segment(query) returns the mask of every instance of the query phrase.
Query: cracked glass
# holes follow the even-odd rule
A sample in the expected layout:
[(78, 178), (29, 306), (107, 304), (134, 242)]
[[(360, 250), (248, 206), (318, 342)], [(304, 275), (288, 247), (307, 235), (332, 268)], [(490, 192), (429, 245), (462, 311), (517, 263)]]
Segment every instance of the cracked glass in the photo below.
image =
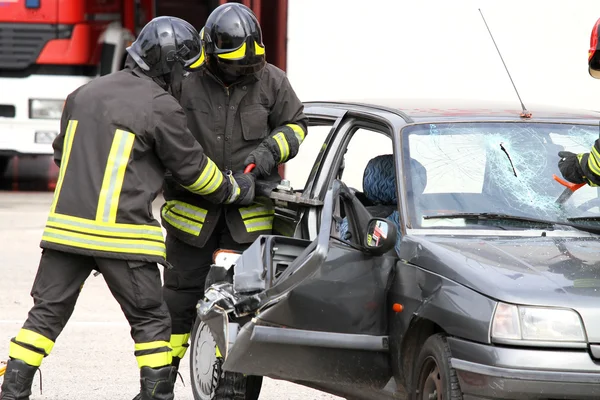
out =
[[(562, 176), (558, 168), (558, 152), (563, 150), (578, 153), (588, 152), (599, 137), (600, 129), (598, 125), (583, 125), (556, 123), (508, 122), (478, 122), (472, 123), (421, 124), (407, 127), (402, 131), (403, 141), (405, 180), (413, 228), (472, 226), (465, 218), (433, 219), (423, 219), (424, 215), (440, 215), (456, 213), (498, 213), (554, 221), (564, 221), (573, 217), (600, 217), (600, 189), (585, 185), (562, 204), (556, 201), (566, 188), (555, 180), (552, 175)], [(504, 221), (497, 225), (504, 228), (512, 222)], [(598, 221), (587, 223), (600, 225)], [(513, 226), (520, 225), (513, 220)]]

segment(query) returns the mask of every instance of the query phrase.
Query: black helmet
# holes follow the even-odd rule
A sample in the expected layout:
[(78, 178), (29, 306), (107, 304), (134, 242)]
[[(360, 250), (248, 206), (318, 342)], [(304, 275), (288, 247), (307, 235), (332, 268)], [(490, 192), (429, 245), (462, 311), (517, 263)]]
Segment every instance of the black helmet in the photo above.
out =
[(600, 79), (600, 44), (599, 40), (600, 30), (600, 19), (598, 19), (594, 26), (591, 34), (590, 43), (590, 49), (588, 55), (588, 70), (590, 75), (596, 79)]
[(189, 23), (179, 18), (168, 16), (161, 16), (153, 19), (144, 26), (136, 40), (126, 50), (140, 68), (150, 77), (158, 77), (170, 74), (177, 63), (186, 70), (196, 69), (202, 66), (205, 60), (203, 47), (196, 29)]
[(262, 31), (256, 16), (248, 7), (238, 3), (226, 3), (216, 8), (209, 16), (204, 27), (200, 33), (201, 38), (205, 47), (207, 56), (207, 62), (212, 71), (231, 80), (260, 71), (266, 65), (265, 54), (265, 49), (262, 39)]

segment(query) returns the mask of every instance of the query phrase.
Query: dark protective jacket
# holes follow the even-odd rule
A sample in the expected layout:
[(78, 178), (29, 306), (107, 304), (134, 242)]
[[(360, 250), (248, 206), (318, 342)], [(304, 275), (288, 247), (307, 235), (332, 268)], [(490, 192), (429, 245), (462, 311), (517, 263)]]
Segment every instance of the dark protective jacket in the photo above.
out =
[[(181, 89), (180, 102), (186, 113), (190, 130), (211, 158), (221, 170), (243, 171), (245, 158), (266, 138), (285, 130), (297, 133), (300, 144), (307, 132), (308, 120), (303, 111), (303, 105), (295, 93), (284, 72), (268, 63), (264, 69), (229, 87), (225, 86), (206, 69), (191, 73), (184, 81)], [(202, 247), (212, 232), (223, 211), (231, 234), (238, 243), (250, 243), (262, 234), (270, 233), (273, 224), (274, 208), (271, 200), (257, 197), (255, 204), (247, 207), (210, 204), (205, 198), (182, 190), (168, 175), (164, 187), (165, 203), (161, 209), (162, 223), (168, 233), (193, 246)], [(281, 179), (275, 167), (268, 179), (277, 181)], [(296, 151), (289, 154), (284, 162), (294, 157), (298, 151), (296, 146)]]
[(228, 198), (231, 187), (222, 173), (208, 157), (188, 129), (185, 114), (177, 101), (156, 82), (142, 73), (139, 69), (128, 67), (121, 71), (95, 79), (71, 93), (67, 98), (61, 121), (61, 131), (53, 143), (55, 161), (60, 168), (56, 189), (40, 247), (101, 257), (164, 263), (166, 254), (162, 230), (152, 211), (152, 202), (159, 193), (167, 168), (181, 185), (211, 201), (221, 202)]

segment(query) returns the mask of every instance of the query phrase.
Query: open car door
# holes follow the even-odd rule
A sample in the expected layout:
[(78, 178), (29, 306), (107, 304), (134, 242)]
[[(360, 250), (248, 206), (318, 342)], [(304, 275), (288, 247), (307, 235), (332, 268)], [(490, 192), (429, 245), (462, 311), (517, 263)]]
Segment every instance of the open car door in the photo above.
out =
[[(224, 370), (294, 381), (318, 388), (335, 382), (341, 392), (353, 393), (354, 388), (367, 386), (381, 388), (390, 380), (388, 327), (387, 292), (396, 258), (394, 250), (396, 230), (392, 223), (383, 219), (373, 219), (347, 186), (336, 180), (327, 194), (322, 208), (317, 238), (313, 242), (279, 236), (262, 236), (232, 265), (233, 277), (232, 283), (225, 282), (212, 285), (206, 292), (204, 300), (199, 303), (198, 317), (209, 327), (224, 361), (222, 366)], [(350, 245), (331, 236), (335, 226), (333, 212), (338, 200), (344, 207), (350, 234), (355, 238)], [(280, 259), (295, 253), (293, 260), (281, 271)]]

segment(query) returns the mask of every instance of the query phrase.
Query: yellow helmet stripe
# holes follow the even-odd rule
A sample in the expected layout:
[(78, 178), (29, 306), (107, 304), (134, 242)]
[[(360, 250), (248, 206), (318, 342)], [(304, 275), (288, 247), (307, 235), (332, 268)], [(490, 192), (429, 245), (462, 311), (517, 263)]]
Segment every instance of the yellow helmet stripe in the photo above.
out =
[(261, 46), (255, 41), (255, 54), (257, 55), (261, 55), (265, 54), (265, 47)]
[(225, 59), (240, 59), (244, 57), (246, 53), (246, 44), (244, 41), (244, 44), (238, 49), (230, 53), (218, 54), (218, 57)]
[(201, 54), (198, 60), (188, 67), (190, 69), (195, 69), (200, 67), (204, 64), (205, 58), (204, 48), (202, 48), (201, 53)]

